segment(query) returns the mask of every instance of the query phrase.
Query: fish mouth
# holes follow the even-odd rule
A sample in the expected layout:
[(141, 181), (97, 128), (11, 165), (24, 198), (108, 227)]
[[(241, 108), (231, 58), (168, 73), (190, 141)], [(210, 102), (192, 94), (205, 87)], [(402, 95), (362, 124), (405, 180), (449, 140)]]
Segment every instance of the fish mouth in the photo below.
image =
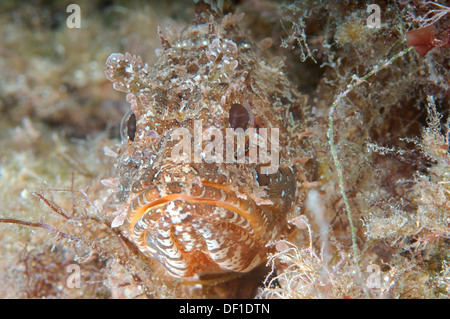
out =
[(239, 272), (249, 271), (261, 263), (265, 244), (261, 239), (266, 237), (265, 229), (267, 225), (262, 210), (251, 200), (243, 198), (226, 186), (210, 183), (202, 183), (172, 182), (167, 184), (149, 187), (134, 198), (131, 203), (128, 219), (128, 227), (132, 240), (143, 253), (157, 259), (166, 267), (170, 274), (176, 277), (184, 277), (208, 271), (227, 270)]

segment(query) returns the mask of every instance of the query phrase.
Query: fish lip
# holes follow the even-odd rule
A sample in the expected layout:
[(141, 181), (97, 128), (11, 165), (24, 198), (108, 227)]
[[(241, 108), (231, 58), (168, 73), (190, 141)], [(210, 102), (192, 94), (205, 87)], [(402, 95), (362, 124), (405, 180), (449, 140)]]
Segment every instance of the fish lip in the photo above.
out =
[[(142, 191), (132, 199), (129, 210), (130, 212), (127, 219), (130, 231), (132, 231), (136, 224), (146, 213), (159, 207), (163, 207), (169, 203), (180, 200), (185, 202), (209, 204), (213, 206), (217, 206), (234, 213), (246, 220), (250, 224), (249, 227), (243, 227), (241, 224), (232, 222), (229, 220), (224, 220), (224, 222), (229, 222), (245, 230), (253, 237), (258, 237), (262, 235), (264, 231), (264, 222), (258, 207), (254, 201), (250, 199), (243, 199), (242, 194), (231, 191), (226, 185), (221, 185), (205, 182), (200, 185), (204, 188), (210, 188), (224, 192), (227, 196), (228, 201), (215, 198), (210, 198), (203, 196), (196, 196), (179, 193), (166, 194), (162, 196), (156, 196), (149, 201), (146, 197), (147, 193), (155, 190), (156, 186), (148, 187)], [(186, 183), (185, 184), (199, 185), (196, 183)], [(189, 222), (189, 217), (183, 220)]]
[[(198, 272), (225, 271), (246, 272), (252, 269), (263, 260), (261, 254), (265, 253), (264, 246), (270, 232), (266, 231), (268, 226), (262, 211), (251, 198), (242, 199), (242, 193), (237, 194), (225, 185), (218, 185), (205, 183), (198, 188), (188, 194), (180, 192), (180, 185), (174, 188), (170, 187), (171, 182), (161, 193), (157, 186), (152, 186), (142, 191), (131, 201), (130, 208), (131, 212), (128, 216), (130, 238), (142, 253), (148, 256), (159, 260), (173, 277), (186, 277)], [(174, 206), (180, 204), (169, 204), (179, 200), (195, 204), (204, 204), (219, 207), (223, 210), (212, 209), (197, 206), (199, 210), (185, 211), (186, 206)], [(249, 256), (236, 261), (235, 256), (227, 256), (228, 250), (237, 245), (237, 252), (248, 250)], [(199, 253), (209, 262), (205, 264), (199, 263), (195, 257)], [(190, 233), (195, 237), (184, 239), (183, 232)], [(171, 189), (177, 191), (170, 193)], [(232, 227), (223, 225), (227, 223)], [(178, 224), (182, 229), (177, 229)]]

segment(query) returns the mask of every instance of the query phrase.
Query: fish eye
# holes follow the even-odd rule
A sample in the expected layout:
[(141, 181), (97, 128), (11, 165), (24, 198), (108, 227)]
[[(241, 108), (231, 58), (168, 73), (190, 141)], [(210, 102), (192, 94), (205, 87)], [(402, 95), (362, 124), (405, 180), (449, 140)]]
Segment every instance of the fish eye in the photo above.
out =
[(250, 117), (249, 113), (245, 107), (240, 104), (232, 104), (230, 108), (229, 115), (229, 123), (231, 128), (235, 129), (240, 128), (245, 129), (250, 121)]
[(136, 132), (136, 117), (134, 113), (132, 113), (129, 118), (127, 122), (127, 128), (128, 138), (132, 141), (134, 141), (135, 136)]
[(134, 141), (136, 132), (136, 117), (132, 110), (130, 109), (125, 115), (123, 118), (121, 122), (120, 129), (120, 133), (122, 141), (125, 142), (129, 140), (132, 142)]

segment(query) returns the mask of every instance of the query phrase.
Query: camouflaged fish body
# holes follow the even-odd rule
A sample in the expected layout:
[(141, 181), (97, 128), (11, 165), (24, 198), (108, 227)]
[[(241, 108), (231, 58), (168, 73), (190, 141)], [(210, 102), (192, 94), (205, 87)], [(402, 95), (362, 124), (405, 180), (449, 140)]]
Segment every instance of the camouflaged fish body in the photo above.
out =
[[(129, 205), (126, 222), (128, 235), (143, 253), (159, 261), (174, 277), (190, 277), (204, 274), (249, 271), (265, 261), (267, 243), (279, 236), (286, 223), (287, 214), (294, 209), (298, 194), (299, 169), (293, 166), (296, 161), (307, 156), (299, 136), (303, 125), (299, 116), (304, 106), (281, 68), (282, 64), (269, 63), (248, 36), (238, 28), (238, 16), (230, 15), (219, 18), (204, 10), (197, 18), (196, 22), (176, 37), (160, 33), (163, 48), (156, 63), (151, 67), (143, 63), (141, 58), (128, 54), (112, 54), (108, 59), (105, 74), (114, 84), (115, 89), (128, 93), (126, 98), (131, 107), (122, 124), (123, 143), (117, 163), (120, 180), (120, 199)], [(246, 157), (246, 163), (238, 163), (236, 152), (226, 160), (225, 149), (223, 158), (208, 163), (204, 158), (205, 151), (214, 139), (206, 134), (212, 128), (220, 131), (225, 141), (227, 128), (252, 131), (244, 137), (245, 146), (240, 150)], [(260, 170), (271, 163), (248, 163), (251, 134), (261, 137), (264, 127), (267, 132), (278, 129), (279, 163), (274, 174), (265, 174)], [(181, 140), (174, 138), (174, 131), (189, 133), (192, 138), (192, 152), (184, 153), (185, 162), (177, 162), (173, 155)], [(204, 140), (199, 144), (193, 140), (200, 135)], [(203, 151), (195, 155), (195, 146)]]

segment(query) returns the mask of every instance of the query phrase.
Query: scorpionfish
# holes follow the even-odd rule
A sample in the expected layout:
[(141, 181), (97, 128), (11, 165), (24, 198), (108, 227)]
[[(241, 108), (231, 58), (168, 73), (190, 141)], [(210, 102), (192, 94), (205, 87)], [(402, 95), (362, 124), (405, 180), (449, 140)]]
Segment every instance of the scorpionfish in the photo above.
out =
[(302, 202), (301, 184), (308, 179), (309, 172), (304, 163), (311, 155), (310, 148), (301, 133), (305, 130), (306, 99), (294, 87), (283, 70), (282, 59), (269, 60), (248, 34), (239, 28), (239, 15), (221, 15), (201, 1), (196, 6), (196, 21), (176, 36), (166, 36), (159, 30), (162, 48), (156, 63), (151, 68), (137, 55), (114, 53), (109, 56), (105, 73), (115, 89), (126, 93), (130, 108), (121, 123), (122, 144), (119, 150), (116, 165), (120, 187), (119, 197), (127, 208), (124, 224), (128, 238), (147, 256), (158, 261), (171, 276), (186, 280), (208, 276), (248, 272), (265, 262), (269, 243), (281, 236), (290, 216)]

